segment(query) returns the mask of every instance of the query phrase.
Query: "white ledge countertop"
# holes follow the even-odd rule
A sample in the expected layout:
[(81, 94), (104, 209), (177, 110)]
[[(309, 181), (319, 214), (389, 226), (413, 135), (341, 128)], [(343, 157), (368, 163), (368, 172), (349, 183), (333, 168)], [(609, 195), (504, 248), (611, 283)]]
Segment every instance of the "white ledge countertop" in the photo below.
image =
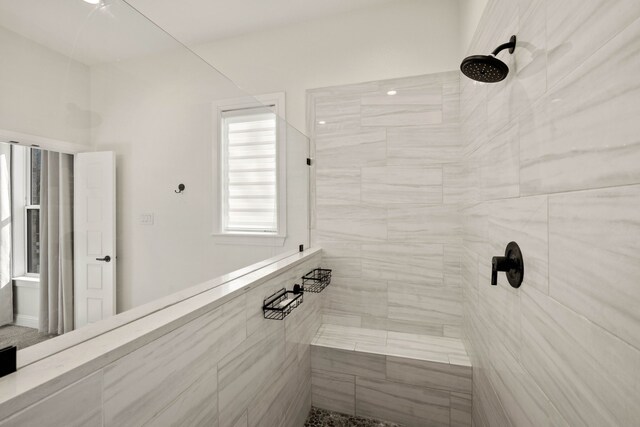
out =
[(298, 253), (299, 252), (290, 252), (285, 254), (281, 254), (232, 272), (193, 286), (131, 309), (96, 323), (87, 325), (81, 328), (59, 336), (54, 339), (45, 341), (17, 352), (17, 365), (18, 369), (74, 346), (149, 315), (157, 311), (162, 310), (172, 305), (244, 276), (250, 273), (282, 260)]
[[(175, 301), (178, 295), (184, 294), (188, 296), (145, 316), (127, 323), (22, 367), (16, 372), (0, 379), (0, 421), (37, 402), (65, 387), (100, 369), (116, 360), (221, 305), (291, 268), (321, 253), (321, 248), (312, 248), (287, 257), (214, 287), (210, 281), (195, 286), (171, 296)], [(197, 293), (202, 287), (206, 290)]]

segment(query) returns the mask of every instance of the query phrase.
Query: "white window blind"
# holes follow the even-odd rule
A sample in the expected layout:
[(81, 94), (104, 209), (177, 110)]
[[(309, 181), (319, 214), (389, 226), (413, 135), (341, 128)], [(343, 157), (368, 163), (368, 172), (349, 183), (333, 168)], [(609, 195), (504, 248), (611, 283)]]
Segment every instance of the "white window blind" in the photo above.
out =
[(278, 233), (278, 199), (277, 122), (275, 114), (265, 107), (225, 111), (221, 112), (222, 154), (222, 222), (223, 232)]

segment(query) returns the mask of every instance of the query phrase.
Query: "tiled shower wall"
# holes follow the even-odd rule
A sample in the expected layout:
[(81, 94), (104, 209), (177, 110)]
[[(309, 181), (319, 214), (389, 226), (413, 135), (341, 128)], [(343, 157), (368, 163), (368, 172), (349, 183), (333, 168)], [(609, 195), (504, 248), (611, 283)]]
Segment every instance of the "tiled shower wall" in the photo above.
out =
[[(500, 53), (512, 69), (506, 81), (486, 86), (461, 78), (461, 127), (465, 164), (466, 207), (462, 212), (464, 231), (462, 262), (466, 343), (473, 362), (473, 417), (475, 426), (537, 426), (558, 425), (627, 426), (640, 424), (640, 160), (640, 3), (636, 0), (490, 0), (468, 54), (485, 54), (517, 33), (519, 42), (515, 54)], [(525, 279), (519, 291), (510, 287), (502, 274), (498, 287), (489, 286), (491, 256), (503, 254), (506, 243), (517, 240), (524, 253)]]
[[(267, 426), (298, 427), (303, 425), (311, 405), (311, 340), (321, 325), (321, 294), (305, 294), (303, 303), (282, 321), (264, 319), (262, 309), (263, 299), (284, 286), (288, 288), (304, 274), (321, 265), (321, 254), (317, 253), (294, 265), (273, 273), (273, 277), (262, 282), (251, 283), (235, 297), (212, 309), (207, 309), (207, 304), (218, 292), (212, 289), (150, 315), (161, 323), (164, 316), (185, 311), (192, 320), (163, 335), (156, 329), (140, 339), (144, 344), (133, 351), (60, 390), (61, 385), (70, 380), (60, 376), (51, 380), (37, 392), (43, 399), (10, 416), (6, 414), (16, 410), (5, 403), (0, 414), (0, 427), (39, 426), (188, 426), (237, 427)], [(128, 334), (148, 328), (149, 324), (144, 318), (50, 357), (58, 357), (61, 365), (72, 364), (74, 358), (82, 359), (80, 347), (104, 349), (112, 347), (110, 340), (123, 341)], [(32, 375), (49, 375), (42, 368), (27, 366), (26, 370)], [(27, 375), (17, 382), (19, 391), (34, 382)], [(110, 359), (108, 354), (102, 354), (102, 361)], [(23, 394), (14, 400), (26, 399)]]
[(326, 266), (333, 268), (333, 281), (327, 292), (323, 323), (443, 336), (459, 337), (462, 319), (462, 293), (460, 283), (460, 266), (462, 227), (460, 212), (461, 190), (461, 150), (459, 130), (459, 76), (457, 72), (445, 73), (313, 90), (308, 92), (308, 128), (311, 132), (315, 179), (312, 209), (312, 243), (323, 248)]

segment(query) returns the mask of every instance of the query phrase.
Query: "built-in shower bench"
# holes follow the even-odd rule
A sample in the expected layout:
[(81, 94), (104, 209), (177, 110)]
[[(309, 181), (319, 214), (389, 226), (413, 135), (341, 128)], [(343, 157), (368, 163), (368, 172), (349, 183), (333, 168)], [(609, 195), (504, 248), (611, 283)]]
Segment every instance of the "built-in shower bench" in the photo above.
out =
[(460, 339), (411, 334), (325, 324), (320, 327), (311, 345), (312, 365), (312, 402), (314, 406), (348, 414), (376, 418), (398, 423), (407, 426), (471, 426), (472, 367), (465, 348)]

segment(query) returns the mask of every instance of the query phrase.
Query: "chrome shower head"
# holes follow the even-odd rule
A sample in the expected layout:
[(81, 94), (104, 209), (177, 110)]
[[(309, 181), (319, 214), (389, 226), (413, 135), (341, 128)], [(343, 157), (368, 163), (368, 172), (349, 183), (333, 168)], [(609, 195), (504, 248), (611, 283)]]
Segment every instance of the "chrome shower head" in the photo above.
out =
[(496, 57), (499, 52), (507, 48), (510, 54), (514, 52), (516, 44), (516, 37), (514, 34), (509, 42), (502, 45), (495, 49), (491, 55), (476, 55), (465, 58), (462, 62), (460, 68), (463, 73), (468, 77), (479, 82), (492, 83), (498, 82), (504, 80), (508, 74), (509, 70), (507, 65)]

